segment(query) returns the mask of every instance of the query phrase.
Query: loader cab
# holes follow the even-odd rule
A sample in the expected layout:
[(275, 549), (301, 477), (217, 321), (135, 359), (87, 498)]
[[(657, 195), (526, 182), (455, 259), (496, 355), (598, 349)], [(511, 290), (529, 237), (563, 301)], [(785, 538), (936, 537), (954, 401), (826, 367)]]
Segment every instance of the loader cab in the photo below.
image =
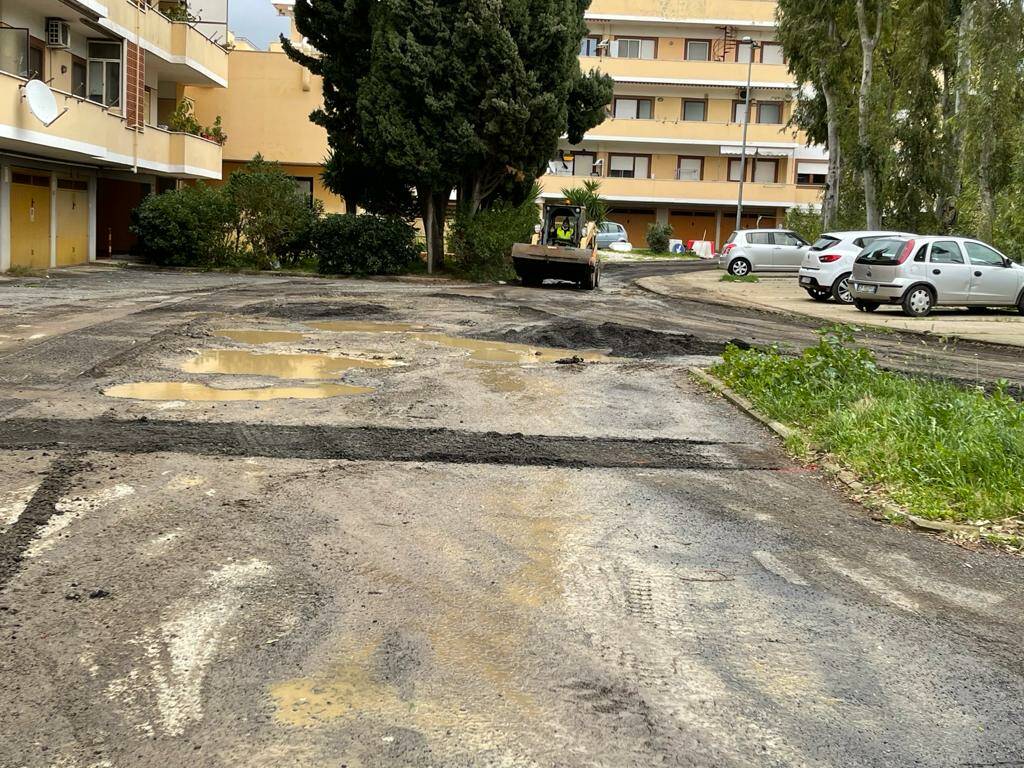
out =
[(586, 223), (584, 210), (581, 206), (563, 205), (545, 205), (543, 213), (542, 244), (573, 247), (578, 247)]

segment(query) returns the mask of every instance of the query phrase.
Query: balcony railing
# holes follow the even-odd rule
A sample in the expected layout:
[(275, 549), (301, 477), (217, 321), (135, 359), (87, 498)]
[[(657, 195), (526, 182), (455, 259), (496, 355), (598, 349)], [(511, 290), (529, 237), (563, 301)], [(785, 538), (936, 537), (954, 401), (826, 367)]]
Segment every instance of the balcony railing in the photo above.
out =
[[(743, 124), (688, 120), (609, 118), (586, 133), (588, 140), (606, 138), (623, 138), (629, 140), (660, 142), (675, 140), (685, 143), (727, 144), (742, 142)], [(795, 131), (779, 124), (751, 123), (748, 128), (748, 142), (752, 144), (762, 143), (769, 144), (805, 144)]]
[[(611, 202), (726, 205), (735, 203), (738, 197), (739, 187), (738, 182), (612, 177), (600, 177), (600, 195)], [(749, 204), (784, 207), (798, 205), (812, 205), (820, 202), (821, 190), (792, 184), (771, 184), (747, 182), (744, 187), (744, 198)], [(542, 188), (546, 193), (560, 194), (561, 189), (579, 184), (594, 177), (572, 177), (547, 175), (540, 179)]]
[[(719, 62), (672, 59), (635, 59), (604, 56), (594, 57), (579, 57), (583, 70), (597, 69), (619, 81), (627, 82), (633, 80), (657, 82), (707, 84), (720, 83), (730, 85), (746, 84), (748, 64), (734, 61)], [(790, 88), (794, 87), (793, 79), (785, 65), (754, 63), (751, 72), (751, 80), (755, 87), (765, 87)]]

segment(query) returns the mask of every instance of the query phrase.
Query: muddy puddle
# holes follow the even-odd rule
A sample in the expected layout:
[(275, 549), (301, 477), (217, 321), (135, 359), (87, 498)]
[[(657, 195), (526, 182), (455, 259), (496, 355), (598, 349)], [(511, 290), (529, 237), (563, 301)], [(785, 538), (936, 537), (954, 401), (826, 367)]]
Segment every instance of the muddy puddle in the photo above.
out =
[(340, 320), (309, 322), (305, 324), (317, 330), (336, 332), (388, 333), (396, 333), (423, 330), (425, 326), (408, 323), (398, 322), (375, 322)]
[(302, 341), (305, 337), (302, 333), (292, 331), (249, 329), (219, 329), (214, 331), (214, 335), (232, 340), (241, 343), (251, 345), (263, 345), (275, 343), (296, 342)]
[(367, 369), (389, 367), (388, 361), (349, 357), (336, 357), (320, 354), (309, 354), (263, 353), (244, 350), (207, 350), (185, 363), (181, 368), (184, 372), (263, 376), (284, 379), (327, 379), (352, 369)]
[(201, 402), (224, 401), (264, 401), (282, 399), (320, 399), (340, 396), (365, 394), (373, 392), (373, 388), (343, 384), (325, 383), (306, 386), (274, 386), (261, 388), (221, 389), (194, 382), (138, 382), (113, 386), (104, 390), (103, 395), (118, 398), (160, 401), (190, 401)]
[(535, 346), (524, 344), (452, 336), (436, 333), (413, 332), (409, 335), (417, 340), (468, 351), (470, 359), (479, 361), (521, 364), (531, 362), (554, 362), (575, 356), (587, 362), (599, 362), (608, 360), (607, 356), (601, 353)]

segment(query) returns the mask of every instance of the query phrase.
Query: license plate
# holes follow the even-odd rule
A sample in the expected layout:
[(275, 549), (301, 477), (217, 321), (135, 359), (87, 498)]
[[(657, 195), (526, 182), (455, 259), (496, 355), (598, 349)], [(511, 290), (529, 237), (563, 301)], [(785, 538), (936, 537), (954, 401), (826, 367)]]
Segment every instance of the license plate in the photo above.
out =
[(855, 283), (855, 290), (866, 293), (870, 293), (873, 294), (877, 292), (877, 285), (871, 285)]
[(800, 277), (799, 282), (802, 285), (813, 285), (813, 279), (809, 277)]

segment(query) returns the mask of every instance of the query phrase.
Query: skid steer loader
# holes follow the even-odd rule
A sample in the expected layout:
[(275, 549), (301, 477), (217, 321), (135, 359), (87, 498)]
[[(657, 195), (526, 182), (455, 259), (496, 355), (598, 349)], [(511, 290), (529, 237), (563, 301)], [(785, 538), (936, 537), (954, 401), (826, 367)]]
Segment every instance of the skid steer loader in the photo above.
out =
[(597, 250), (597, 225), (588, 221), (585, 207), (568, 204), (545, 204), (542, 213), (542, 223), (536, 227), (531, 243), (517, 243), (513, 245), (512, 257), (515, 270), (524, 286), (537, 287), (547, 278), (576, 282), (583, 289), (592, 290), (599, 286), (601, 266)]

